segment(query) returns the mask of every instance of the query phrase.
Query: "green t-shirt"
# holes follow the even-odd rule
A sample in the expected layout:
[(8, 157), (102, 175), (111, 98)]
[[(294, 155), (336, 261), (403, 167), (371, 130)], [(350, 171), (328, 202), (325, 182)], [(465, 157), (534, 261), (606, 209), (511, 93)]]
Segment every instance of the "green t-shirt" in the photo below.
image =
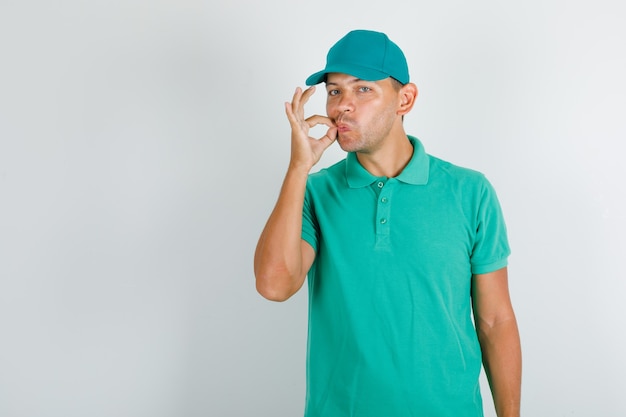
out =
[(375, 178), (361, 166), (355, 154), (349, 153), (346, 159), (309, 177), (304, 205), (302, 238), (316, 250), (316, 259), (308, 275), (309, 295), (309, 333), (307, 371), (306, 417), (477, 417), (483, 415), (479, 384), (481, 353), (472, 319), (470, 292), (472, 274), (492, 272), (506, 266), (509, 249), (503, 217), (493, 188), (481, 173), (456, 166), (426, 154), (421, 142), (409, 136), (415, 151), (407, 167), (395, 178)]

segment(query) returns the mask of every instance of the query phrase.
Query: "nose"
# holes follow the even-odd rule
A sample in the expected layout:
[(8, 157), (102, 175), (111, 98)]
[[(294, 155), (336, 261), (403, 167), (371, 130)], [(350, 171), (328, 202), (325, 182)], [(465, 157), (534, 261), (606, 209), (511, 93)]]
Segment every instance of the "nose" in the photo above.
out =
[(332, 112), (336, 114), (336, 118), (339, 118), (342, 114), (352, 112), (354, 111), (354, 96), (349, 92), (345, 91), (340, 94), (337, 98), (333, 104), (334, 112)]
[(337, 109), (339, 113), (351, 112), (354, 111), (354, 99), (353, 95), (348, 92), (343, 92), (345, 93), (342, 93), (337, 104)]

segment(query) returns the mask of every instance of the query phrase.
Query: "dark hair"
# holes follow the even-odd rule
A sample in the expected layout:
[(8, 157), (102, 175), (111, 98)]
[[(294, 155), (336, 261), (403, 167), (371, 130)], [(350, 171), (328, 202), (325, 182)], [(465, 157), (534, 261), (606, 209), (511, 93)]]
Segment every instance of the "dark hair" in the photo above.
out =
[(391, 79), (392, 83), (392, 85), (396, 91), (398, 91), (406, 84), (403, 84), (399, 81), (396, 79), (392, 77), (388, 77)]

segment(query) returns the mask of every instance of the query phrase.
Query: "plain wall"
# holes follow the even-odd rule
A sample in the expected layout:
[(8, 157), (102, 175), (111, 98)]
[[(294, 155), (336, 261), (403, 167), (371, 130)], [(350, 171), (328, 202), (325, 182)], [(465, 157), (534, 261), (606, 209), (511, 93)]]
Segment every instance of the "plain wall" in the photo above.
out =
[[(306, 288), (284, 304), (265, 301), (255, 292), (252, 259), (257, 238), (275, 201), (289, 158), (289, 128), (282, 106), (309, 74), (322, 68), (328, 48), (350, 29), (365, 28), (384, 31), (403, 48), (420, 95), (413, 111), (404, 121), (408, 132), (420, 138), (430, 154), (484, 172), (497, 189), (507, 220), (513, 253), (509, 265), (511, 291), (520, 326), (524, 355), (523, 411), (525, 416), (623, 417), (626, 413), (626, 333), (626, 262), (626, 170), (624, 160), (626, 101), (626, 14), (620, 1), (400, 1), (147, 1), (131, 0), (47, 2), (3, 0), (0, 4), (0, 417), (42, 417), (299, 416), (303, 412), (307, 300)], [(306, 113), (324, 113), (324, 93), (317, 93)], [(327, 152), (319, 168), (345, 156), (336, 144)], [(483, 378), (487, 417), (495, 416)]]

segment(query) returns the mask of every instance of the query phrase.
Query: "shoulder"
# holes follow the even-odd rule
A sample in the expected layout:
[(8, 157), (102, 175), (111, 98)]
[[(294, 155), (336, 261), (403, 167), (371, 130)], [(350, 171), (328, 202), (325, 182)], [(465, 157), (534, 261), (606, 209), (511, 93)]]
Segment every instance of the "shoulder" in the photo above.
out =
[(457, 165), (447, 161), (429, 155), (430, 159), (430, 166), (429, 185), (432, 190), (437, 190), (443, 195), (461, 204), (468, 209), (497, 205), (497, 193), (493, 186), (485, 175), (480, 171)]
[(474, 185), (479, 187), (488, 184), (488, 180), (482, 172), (472, 169), (454, 164), (450, 162), (428, 154), (430, 161), (430, 177), (433, 181), (437, 181), (449, 183), (450, 185), (457, 184), (467, 186)]

